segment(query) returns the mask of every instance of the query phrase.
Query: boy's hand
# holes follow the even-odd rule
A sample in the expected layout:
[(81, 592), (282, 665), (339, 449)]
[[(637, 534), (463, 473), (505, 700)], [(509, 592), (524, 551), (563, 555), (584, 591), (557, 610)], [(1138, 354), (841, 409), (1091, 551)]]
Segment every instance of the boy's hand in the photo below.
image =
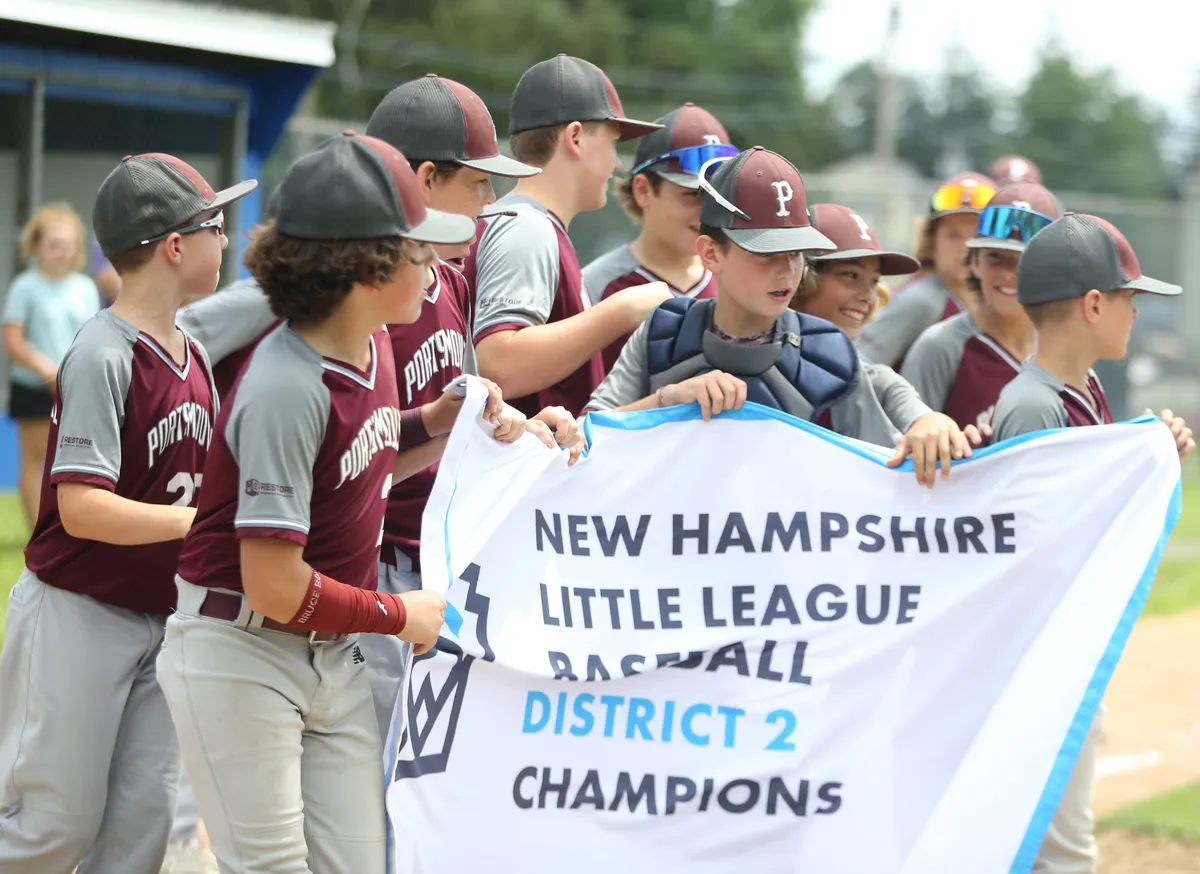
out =
[[(526, 425), (528, 430), (533, 423), (544, 427), (547, 433), (553, 432), (548, 445), (561, 447), (569, 451), (569, 466), (577, 461), (586, 445), (586, 440), (577, 420), (562, 406), (551, 406), (543, 409)], [(539, 430), (538, 436), (545, 441)]]
[[(1196, 447), (1192, 431), (1181, 417), (1176, 416), (1170, 409), (1164, 409), (1160, 415), (1161, 420), (1168, 425), (1175, 440), (1180, 459), (1186, 458)], [(1153, 415), (1152, 411), (1147, 410), (1147, 414)]]
[(963, 429), (963, 433), (971, 447), (979, 447), (990, 441), (993, 433), (991, 425), (987, 423), (979, 425), (970, 424)]
[(949, 478), (951, 462), (971, 455), (972, 451), (967, 438), (954, 421), (943, 413), (931, 412), (920, 416), (902, 437), (897, 446), (895, 455), (887, 463), (889, 467), (898, 467), (911, 453), (918, 483), (932, 488), (936, 480), (936, 470), (940, 460), (943, 479)]
[[(422, 407), (422, 418), (427, 432), (431, 438), (445, 435), (451, 431), (464, 401), (455, 391), (445, 391), (436, 400)], [(501, 415), (505, 408), (502, 392), (498, 385), (488, 379), (478, 378), (488, 391), (488, 399), (481, 414), (484, 420), (494, 425), (499, 424)]]
[(699, 403), (703, 420), (707, 421), (713, 416), (725, 411), (740, 409), (747, 399), (747, 386), (743, 380), (721, 371), (712, 371), (665, 387), (661, 393), (662, 407), (694, 403)]
[(631, 332), (644, 322), (649, 313), (662, 303), (673, 298), (673, 294), (665, 282), (657, 281), (626, 288), (615, 293), (612, 298), (620, 303), (626, 314), (628, 321), (628, 331)]
[(441, 595), (426, 589), (403, 593), (400, 597), (405, 606), (407, 617), (404, 628), (396, 636), (403, 640), (414, 644), (414, 655), (421, 655), (436, 645), (439, 633), (444, 621), (445, 601)]
[[(496, 425), (496, 429), (492, 433), (492, 437), (496, 438), (501, 443), (516, 443), (517, 439), (526, 431), (526, 415), (515, 407), (509, 407), (505, 402), (495, 420), (487, 419), (487, 410), (484, 411), (484, 418)], [(491, 403), (491, 397), (488, 397), (488, 403)]]

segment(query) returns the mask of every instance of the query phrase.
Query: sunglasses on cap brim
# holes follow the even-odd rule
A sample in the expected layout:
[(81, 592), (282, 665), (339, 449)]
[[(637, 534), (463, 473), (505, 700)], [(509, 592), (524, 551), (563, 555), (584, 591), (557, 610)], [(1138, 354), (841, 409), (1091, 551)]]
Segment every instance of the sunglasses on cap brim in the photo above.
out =
[(220, 234), (224, 232), (224, 213), (219, 211), (216, 215), (206, 220), (168, 231), (140, 242), (139, 245), (145, 245), (165, 239), (175, 233), (182, 235), (193, 233), (210, 228), (216, 228)]
[(980, 212), (977, 230), (978, 236), (999, 239), (1011, 239), (1016, 232), (1023, 243), (1028, 243), (1036, 233), (1053, 223), (1055, 219), (1040, 213), (1020, 207), (995, 205), (986, 207)]
[(995, 194), (995, 189), (990, 186), (973, 182), (955, 182), (943, 186), (936, 191), (931, 200), (931, 211), (937, 213), (963, 209), (983, 209)]
[(731, 155), (711, 158), (703, 164), (698, 175), (700, 188), (717, 202), (721, 207), (746, 221), (751, 221), (751, 217), (718, 192), (709, 181), (709, 176), (717, 170), (714, 169), (737, 155)]
[(723, 158), (727, 159), (736, 156), (740, 150), (735, 146), (724, 144), (706, 144), (702, 145), (679, 148), (652, 158), (638, 165), (632, 170), (631, 175), (642, 173), (656, 164), (670, 160), (677, 161), (679, 171), (699, 176), (704, 166), (715, 159)]

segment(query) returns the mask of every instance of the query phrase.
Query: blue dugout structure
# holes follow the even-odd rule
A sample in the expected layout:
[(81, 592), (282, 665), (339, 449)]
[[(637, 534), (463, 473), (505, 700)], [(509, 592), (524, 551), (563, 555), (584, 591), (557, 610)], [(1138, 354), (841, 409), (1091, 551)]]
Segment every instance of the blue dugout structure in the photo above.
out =
[[(228, 7), (160, 0), (6, 0), (0, 6), (0, 127), (0, 295), (5, 294), (12, 277), (24, 267), (16, 262), (17, 235), (27, 219), (42, 203), (66, 199), (89, 223), (94, 192), (109, 170), (125, 155), (158, 150), (178, 155), (196, 166), (217, 189), (245, 178), (261, 178), (263, 166), (284, 131), (288, 119), (318, 75), (334, 61), (335, 24), (250, 12)], [(239, 273), (245, 233), (260, 218), (264, 194), (261, 190), (227, 210), (230, 245), (223, 268), (225, 282)], [(16, 441), (14, 423), (5, 418), (0, 429), (0, 490), (15, 487)], [(0, 392), (7, 395), (7, 378)]]

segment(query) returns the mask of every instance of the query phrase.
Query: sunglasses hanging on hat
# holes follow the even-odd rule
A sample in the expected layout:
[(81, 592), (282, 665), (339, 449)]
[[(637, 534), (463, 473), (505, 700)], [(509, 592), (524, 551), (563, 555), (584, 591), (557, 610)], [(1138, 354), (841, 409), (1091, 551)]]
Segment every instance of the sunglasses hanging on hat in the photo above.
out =
[(742, 151), (736, 146), (725, 144), (706, 144), (675, 149), (656, 156), (639, 164), (631, 171), (631, 175), (642, 173), (658, 164), (673, 160), (677, 162), (679, 171), (694, 175), (701, 176), (707, 167), (715, 166), (714, 162), (731, 159)]

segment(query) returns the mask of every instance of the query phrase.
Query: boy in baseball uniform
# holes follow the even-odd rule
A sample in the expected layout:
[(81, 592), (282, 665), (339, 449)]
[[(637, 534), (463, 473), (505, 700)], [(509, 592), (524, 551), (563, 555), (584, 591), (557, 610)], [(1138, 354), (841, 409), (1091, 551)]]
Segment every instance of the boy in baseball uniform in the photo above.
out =
[[(713, 158), (735, 156), (738, 152), (721, 123), (707, 110), (688, 102), (655, 121), (663, 127), (638, 138), (632, 172), (617, 183), (617, 196), (625, 213), (642, 227), (639, 236), (630, 244), (616, 247), (583, 268), (583, 282), (593, 305), (623, 289), (656, 281), (665, 282), (672, 296), (704, 298), (716, 296), (715, 276), (702, 265), (696, 248), (702, 192), (699, 187), (699, 168)], [(629, 335), (625, 334), (613, 342), (602, 353), (605, 374), (613, 367)]]
[(577, 214), (604, 207), (610, 178), (620, 167), (615, 145), (659, 129), (660, 125), (626, 119), (614, 85), (599, 68), (582, 59), (560, 55), (527, 69), (514, 89), (510, 117), (510, 143), (515, 159), (543, 170), (539, 175), (522, 178), (512, 193), (499, 200), (491, 217), (484, 218), (464, 270), (476, 303), (473, 331), (480, 374), (499, 384), (509, 402), (530, 416), (546, 406), (561, 406), (577, 416), (605, 374), (600, 352), (635, 329), (654, 306), (672, 296), (664, 283), (652, 283), (626, 289), (592, 306), (583, 285), (582, 271), (567, 229)]
[(718, 296), (711, 300), (672, 299), (653, 311), (634, 333), (614, 367), (588, 402), (588, 410), (641, 410), (698, 402), (704, 418), (740, 408), (747, 399), (808, 419), (843, 435), (898, 449), (890, 464), (898, 465), (911, 453), (919, 482), (932, 486), (939, 462), (946, 476), (952, 459), (971, 454), (966, 438), (950, 419), (923, 406), (911, 390), (897, 409), (885, 410), (848, 337), (831, 322), (788, 309), (802, 275), (806, 252), (835, 250), (836, 244), (810, 224), (803, 181), (793, 164), (758, 145), (719, 165), (702, 168), (701, 186), (705, 191), (698, 248), (705, 265), (717, 276)]
[(225, 246), (222, 209), (257, 187), (251, 180), (217, 193), (189, 164), (166, 154), (147, 154), (125, 158), (100, 185), (92, 218), (99, 243), (123, 281), (119, 297), (82, 327), (60, 365), (39, 516), (25, 553), (26, 567), (11, 594), (0, 661), (0, 870), (11, 872), (158, 872), (166, 850), (179, 771), (179, 755), (171, 718), (156, 680), (155, 663), (167, 615), (175, 605), (174, 573), (184, 535), (192, 523), (217, 406), (204, 349), (174, 324), (182, 300), (214, 291)]
[[(357, 634), (398, 634), (422, 651), (436, 643), (445, 603), (436, 592), (376, 593), (377, 560), (391, 480), (409, 475), (404, 433), (420, 409), (402, 415), (386, 323), (412, 323), (420, 314), (426, 270), (435, 260), (430, 244), (462, 244), (472, 237), (472, 220), (426, 209), (408, 159), (382, 141), (346, 131), (292, 164), (280, 186), (275, 219), (258, 230), (245, 260), (282, 324), (261, 341), (236, 383), (217, 423), (205, 494), (179, 560), (177, 612), (169, 619), (158, 674), (179, 733), (180, 747), (221, 870), (314, 874), (385, 870), (382, 747)], [(461, 402), (447, 394), (434, 415)]]
[[(1108, 400), (1092, 369), (1096, 360), (1124, 358), (1136, 311), (1135, 298), (1137, 294), (1179, 295), (1182, 288), (1143, 275), (1135, 252), (1121, 232), (1102, 218), (1070, 213), (1035, 235), (1020, 258), (1017, 274), (1017, 297), (1038, 330), (1036, 354), (1001, 391), (993, 419), (994, 440), (1003, 440), (1043, 429), (1097, 425), (1113, 422)], [(1095, 869), (1096, 849), (1091, 801), (1102, 709), (1092, 726), (1032, 870), (1049, 874), (1089, 874)], [(1182, 459), (1196, 449), (1191, 430), (1167, 409), (1160, 416), (1171, 429)]]
[[(431, 74), (401, 85), (385, 96), (372, 115), (365, 132), (386, 142), (405, 154), (418, 180), (426, 207), (475, 219), (495, 202), (491, 176), (523, 179), (536, 176), (540, 170), (501, 154), (492, 116), (479, 96), (461, 83)], [(435, 246), (437, 262), (428, 268), (419, 318), (413, 323), (387, 326), (398, 381), (401, 407), (434, 410), (446, 387), (463, 373), (477, 374), (471, 329), (474, 304), (466, 281), (456, 264), (469, 252), (469, 243)], [(430, 465), (394, 485), (388, 496), (379, 568), (379, 590), (398, 594), (420, 588), (420, 538), (423, 513), (437, 475), (438, 462), (452, 423), (416, 419), (410, 432), (441, 435), (423, 444)], [(411, 646), (396, 637), (370, 634), (363, 642), (381, 736), (386, 739)], [(572, 415), (560, 407), (546, 407), (527, 421), (519, 414), (511, 417), (512, 438), (529, 429), (548, 445), (568, 448), (573, 463), (584, 446), (582, 432)], [(508, 440), (509, 431), (497, 429), (497, 436)]]
[(920, 230), (916, 254), (922, 272), (899, 291), (891, 302), (870, 325), (865, 327), (857, 344), (859, 352), (870, 361), (888, 365), (899, 370), (909, 349), (924, 330), (952, 316), (969, 309), (973, 302), (967, 280), (965, 243), (976, 233), (978, 215), (999, 188), (992, 179), (977, 173), (962, 173), (945, 180), (932, 195), (927, 215)]
[(1018, 258), (1033, 235), (1062, 216), (1063, 211), (1056, 197), (1039, 184), (1018, 183), (998, 191), (980, 215), (977, 235), (967, 242), (970, 283), (979, 297), (974, 311), (959, 313), (926, 330), (911, 348), (900, 371), (933, 409), (943, 411), (963, 427), (988, 428), (1002, 388), (1017, 375), (1023, 362), (1033, 354), (1037, 332), (1018, 300), (1017, 275)]

